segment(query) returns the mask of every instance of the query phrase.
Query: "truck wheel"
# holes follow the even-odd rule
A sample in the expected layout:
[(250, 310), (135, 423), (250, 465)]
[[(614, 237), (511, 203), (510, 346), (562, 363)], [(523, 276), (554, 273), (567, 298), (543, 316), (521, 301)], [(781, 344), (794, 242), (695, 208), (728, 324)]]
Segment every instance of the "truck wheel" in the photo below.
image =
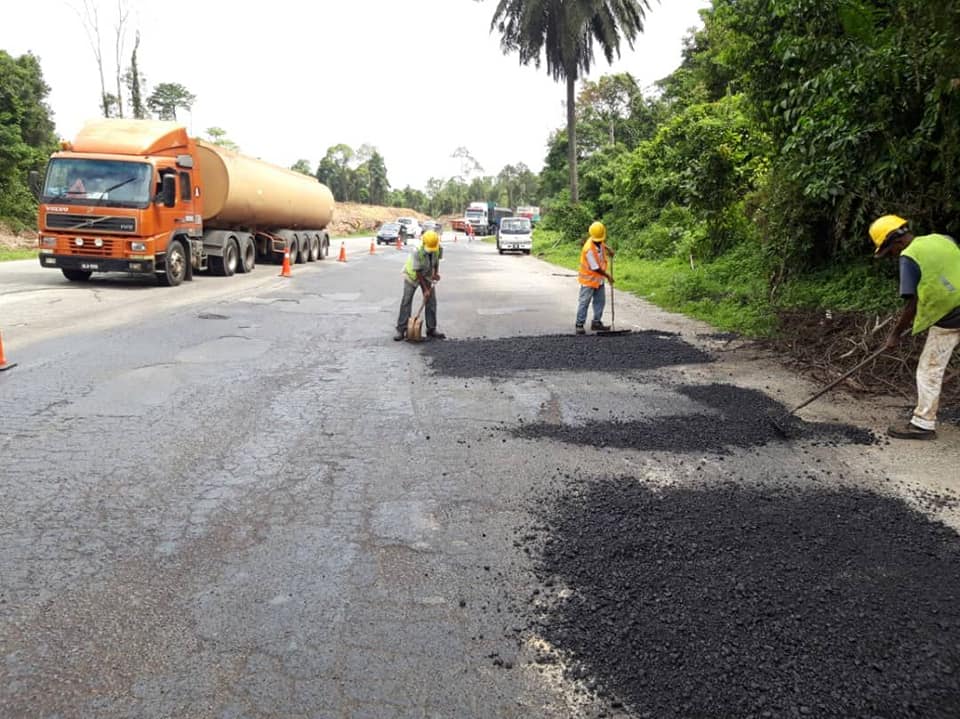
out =
[(316, 235), (309, 237), (309, 251), (308, 262), (314, 262), (318, 260), (320, 252), (320, 243)]
[(241, 273), (249, 273), (255, 268), (256, 258), (256, 252), (254, 244), (248, 241), (244, 245), (240, 255), (240, 260), (238, 264), (237, 271)]
[(165, 270), (157, 274), (159, 284), (163, 286), (171, 287), (180, 285), (186, 276), (187, 268), (187, 259), (183, 244), (179, 240), (175, 240), (170, 243), (167, 249), (165, 261)]
[(72, 269), (62, 268), (62, 273), (66, 279), (72, 282), (85, 282), (89, 280), (93, 272), (88, 271)]
[(307, 260), (307, 250), (306, 243), (302, 240), (298, 240), (294, 245), (294, 249), (291, 249), (291, 262), (297, 264), (304, 264)]
[(223, 255), (220, 257), (210, 256), (210, 267), (214, 275), (224, 276), (228, 277), (234, 275), (237, 269), (239, 257), (239, 252), (235, 240), (229, 238), (222, 248)]
[(329, 239), (325, 236), (321, 236), (320, 247), (319, 260), (323, 260), (329, 253)]

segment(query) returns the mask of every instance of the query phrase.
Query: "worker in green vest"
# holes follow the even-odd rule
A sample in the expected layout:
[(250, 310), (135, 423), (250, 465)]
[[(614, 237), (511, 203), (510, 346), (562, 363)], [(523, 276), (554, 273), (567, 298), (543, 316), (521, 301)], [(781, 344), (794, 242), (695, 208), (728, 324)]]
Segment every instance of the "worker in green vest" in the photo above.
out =
[(927, 331), (927, 339), (917, 367), (917, 382), (918, 402), (910, 421), (889, 427), (888, 434), (892, 437), (904, 439), (932, 439), (936, 437), (936, 420), (943, 377), (960, 337), (960, 248), (952, 237), (940, 234), (914, 236), (904, 219), (895, 215), (886, 215), (874, 221), (868, 231), (876, 248), (875, 255), (899, 257), (900, 281), (900, 294), (907, 301), (884, 346), (893, 350), (901, 335), (911, 326), (914, 335)]
[(406, 332), (407, 322), (411, 315), (413, 299), (417, 289), (421, 289), (425, 304), (427, 336), (433, 339), (445, 339), (445, 334), (437, 331), (436, 296), (434, 285), (440, 279), (439, 264), (442, 254), (439, 235), (431, 229), (421, 236), (421, 245), (413, 250), (408, 258), (403, 270), (404, 278), (404, 290), (401, 302), (394, 340), (398, 341), (403, 340)]

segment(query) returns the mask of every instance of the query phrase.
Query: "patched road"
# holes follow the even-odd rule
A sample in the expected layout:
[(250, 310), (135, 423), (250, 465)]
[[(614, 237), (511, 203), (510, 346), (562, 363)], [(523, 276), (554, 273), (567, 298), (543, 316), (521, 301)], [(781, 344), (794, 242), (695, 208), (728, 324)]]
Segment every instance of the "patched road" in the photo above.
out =
[(0, 376), (0, 717), (266, 718), (657, 717), (955, 717), (960, 711), (960, 472), (960, 430), (948, 424), (934, 445), (892, 445), (872, 434), (904, 403), (868, 404), (837, 395), (809, 407), (785, 438), (769, 422), (815, 389), (706, 327), (617, 295), (618, 325), (644, 331), (610, 338), (571, 336), (577, 280), (531, 257), (498, 255), (490, 244), (453, 242), (448, 234), (438, 293), (440, 328), (456, 340), (419, 346), (392, 341), (405, 255), (390, 248), (368, 255), (369, 240), (347, 240), (348, 262), (295, 266), (289, 281), (265, 265), (248, 277), (203, 278), (172, 291), (114, 278), (87, 287), (65, 284), (56, 273), (0, 265), (0, 328), (14, 369)]

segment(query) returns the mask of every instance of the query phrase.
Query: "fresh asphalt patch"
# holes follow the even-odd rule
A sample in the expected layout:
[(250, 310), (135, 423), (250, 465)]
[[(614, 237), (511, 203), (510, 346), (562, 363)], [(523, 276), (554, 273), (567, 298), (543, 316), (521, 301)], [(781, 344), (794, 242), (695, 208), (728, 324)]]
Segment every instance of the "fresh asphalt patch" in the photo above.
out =
[(515, 543), (533, 557), (538, 588), (525, 604), (531, 633), (553, 646), (552, 654), (536, 660), (560, 664), (568, 679), (636, 716), (666, 719), (677, 717), (895, 717), (954, 718), (960, 715), (960, 536), (896, 498), (853, 488), (829, 490), (792, 485), (750, 488), (729, 479), (712, 488), (652, 488), (632, 478), (581, 479), (567, 475), (560, 486), (531, 502), (534, 525)]
[(615, 371), (648, 370), (677, 365), (708, 363), (714, 361), (709, 354), (683, 341), (676, 334), (653, 331), (641, 331), (621, 336), (569, 335), (523, 336), (492, 339), (466, 339), (424, 343), (424, 352), (431, 361), (431, 368), (437, 374), (462, 378), (507, 376), (527, 370), (552, 371)]
[(652, 451), (727, 453), (732, 448), (749, 448), (787, 439), (819, 440), (835, 444), (871, 444), (877, 441), (876, 436), (868, 430), (844, 424), (806, 422), (796, 417), (788, 417), (784, 406), (758, 390), (717, 383), (705, 385), (680, 385), (677, 391), (712, 411), (702, 413), (664, 416), (634, 420), (590, 421), (582, 425), (537, 423), (523, 424), (510, 430), (515, 436), (528, 439), (547, 438), (571, 444), (625, 448)]

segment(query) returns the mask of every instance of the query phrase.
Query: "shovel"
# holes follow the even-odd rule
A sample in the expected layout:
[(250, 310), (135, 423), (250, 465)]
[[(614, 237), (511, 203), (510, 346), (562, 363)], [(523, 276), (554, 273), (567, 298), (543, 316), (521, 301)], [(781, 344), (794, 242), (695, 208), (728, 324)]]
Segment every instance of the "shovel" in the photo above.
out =
[[(613, 283), (610, 284), (611, 306), (611, 330), (601, 330), (596, 332), (596, 335), (601, 336), (617, 336), (630, 334), (633, 330), (627, 329), (618, 330), (614, 329), (615, 325), (615, 296)], [(613, 274), (613, 260), (611, 256), (610, 261), (611, 277)]]
[(423, 340), (421, 315), (424, 309), (427, 298), (423, 297), (419, 308), (416, 314), (408, 319), (405, 337), (406, 341), (411, 342), (420, 342)]

